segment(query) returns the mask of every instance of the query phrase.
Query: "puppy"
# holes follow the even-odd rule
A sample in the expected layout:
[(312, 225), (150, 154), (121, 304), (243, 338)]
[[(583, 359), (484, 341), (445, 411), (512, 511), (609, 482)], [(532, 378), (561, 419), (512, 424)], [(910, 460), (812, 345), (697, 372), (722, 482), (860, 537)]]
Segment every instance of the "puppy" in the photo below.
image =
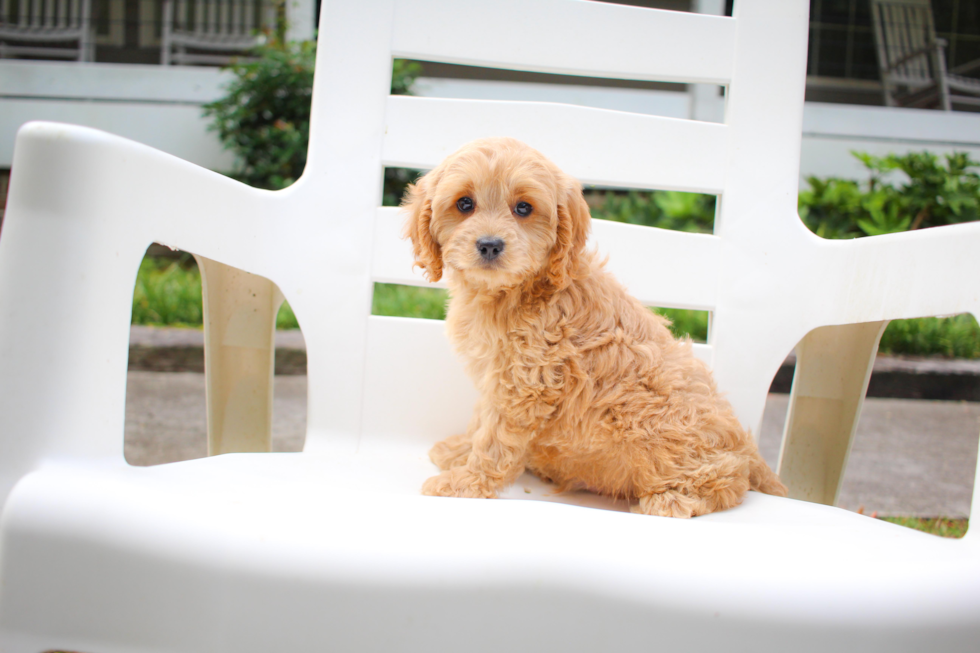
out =
[(492, 498), (527, 469), (565, 490), (582, 488), (633, 502), (633, 512), (687, 518), (737, 506), (749, 488), (785, 497), (786, 489), (759, 454), (754, 441), (736, 419), (729, 403), (718, 393), (708, 368), (693, 356), (689, 340), (676, 341), (667, 330), (668, 322), (633, 299), (585, 246), (592, 220), (579, 183), (534, 149), (511, 138), (493, 138), (467, 144), (409, 188), (402, 206), (408, 217), (403, 234), (411, 240), (417, 264), (433, 282), (447, 271), (451, 295), (447, 318), (448, 336), (479, 391), (479, 399), (466, 432), (437, 443), (428, 455), (443, 472), (425, 481), (422, 490), (426, 495)]

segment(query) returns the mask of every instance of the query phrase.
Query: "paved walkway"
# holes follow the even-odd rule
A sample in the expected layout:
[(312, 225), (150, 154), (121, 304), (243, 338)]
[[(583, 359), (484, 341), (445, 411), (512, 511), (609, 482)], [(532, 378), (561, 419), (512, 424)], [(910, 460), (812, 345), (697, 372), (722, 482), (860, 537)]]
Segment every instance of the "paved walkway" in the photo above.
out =
[[(969, 513), (980, 438), (980, 403), (872, 398), (867, 400), (845, 477), (840, 506), (888, 515), (966, 517)], [(206, 426), (203, 374), (190, 372), (166, 373), (133, 371), (128, 376), (125, 455), (132, 464), (147, 465), (204, 457)], [(306, 376), (276, 376), (272, 447), (277, 451), (301, 451), (306, 417)], [(771, 393), (768, 400), (760, 442), (762, 453), (775, 466), (789, 396)]]

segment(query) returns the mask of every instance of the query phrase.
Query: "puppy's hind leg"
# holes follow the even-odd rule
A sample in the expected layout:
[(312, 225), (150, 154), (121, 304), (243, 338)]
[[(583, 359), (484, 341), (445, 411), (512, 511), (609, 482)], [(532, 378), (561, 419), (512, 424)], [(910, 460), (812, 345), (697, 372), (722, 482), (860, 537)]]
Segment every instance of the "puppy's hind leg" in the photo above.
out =
[(788, 493), (788, 489), (771, 469), (762, 457), (757, 452), (750, 463), (750, 481), (751, 489), (775, 496), (785, 497)]
[(447, 470), (465, 463), (472, 449), (472, 438), (470, 434), (457, 434), (437, 443), (429, 452), (429, 459), (441, 470)]
[(688, 518), (728, 509), (739, 504), (749, 488), (749, 461), (745, 457), (726, 452), (720, 454), (665, 489), (640, 496), (638, 504), (631, 508), (631, 512), (680, 518)]

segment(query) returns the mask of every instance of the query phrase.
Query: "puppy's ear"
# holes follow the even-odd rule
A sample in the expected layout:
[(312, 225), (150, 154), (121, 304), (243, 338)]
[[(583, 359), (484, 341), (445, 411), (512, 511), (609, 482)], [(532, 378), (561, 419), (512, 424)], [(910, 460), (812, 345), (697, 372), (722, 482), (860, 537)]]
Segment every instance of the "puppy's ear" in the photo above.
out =
[(429, 190), (434, 183), (433, 171), (419, 179), (414, 185), (410, 184), (401, 205), (402, 210), (407, 214), (407, 220), (403, 229), (402, 237), (411, 239), (416, 266), (423, 268), (426, 277), (431, 283), (441, 280), (443, 264), (440, 245), (434, 240), (430, 231), (432, 212)]
[(589, 208), (584, 198), (581, 187), (577, 181), (569, 180), (559, 200), (557, 210), (558, 218), (556, 242), (552, 250), (548, 266), (547, 278), (556, 289), (565, 289), (577, 271), (578, 264), (586, 243), (591, 226), (591, 218)]

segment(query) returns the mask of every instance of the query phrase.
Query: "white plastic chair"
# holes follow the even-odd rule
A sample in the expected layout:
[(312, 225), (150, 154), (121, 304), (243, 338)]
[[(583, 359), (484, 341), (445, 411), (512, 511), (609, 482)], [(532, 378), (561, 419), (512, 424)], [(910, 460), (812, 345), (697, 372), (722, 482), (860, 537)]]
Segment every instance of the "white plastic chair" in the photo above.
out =
[[(89, 129), (33, 123), (18, 134), (7, 219), (0, 244), (0, 482), (5, 501), (0, 527), (0, 648), (13, 653), (58, 649), (85, 651), (568, 651), (664, 650), (845, 651), (974, 650), (980, 638), (980, 550), (976, 533), (952, 542), (831, 507), (841, 477), (880, 330), (888, 319), (978, 310), (980, 224), (841, 242), (822, 241), (803, 228), (796, 207), (808, 14), (806, 1), (741, 0), (732, 19), (568, 0), (378, 0), (372, 3), (324, 2), (308, 168), (297, 184), (281, 192), (258, 191), (146, 147)], [(369, 316), (374, 281), (419, 284), (395, 209), (379, 208), (381, 166), (430, 167), (471, 138), (504, 134), (524, 139), (586, 183), (718, 193), (722, 197), (714, 236), (596, 222), (595, 241), (632, 292), (649, 304), (713, 310), (709, 343), (699, 348), (746, 425), (758, 432), (769, 383), (787, 352), (802, 339), (780, 472), (798, 501), (750, 493), (736, 509), (688, 520), (648, 517), (590, 495), (548, 495), (546, 486), (525, 475), (502, 501), (420, 497), (420, 483), (435, 471), (425, 453), (434, 442), (465, 427), (475, 395), (435, 321)], [(267, 451), (272, 322), (281, 289), (303, 326), (309, 357), (309, 434), (302, 454), (240, 453), (148, 468), (128, 467), (122, 454), (127, 340), (134, 277), (144, 249), (154, 240), (198, 254), (205, 270), (210, 452)], [(560, 105), (388, 97), (392, 56), (571, 74), (723, 84), (728, 87), (724, 125)]]
[(199, 64), (224, 65), (237, 55), (242, 55), (260, 43), (260, 39), (256, 32), (264, 28), (274, 28), (276, 19), (276, 4), (262, 0), (163, 0), (163, 8), (161, 30), (161, 65), (184, 65)]

